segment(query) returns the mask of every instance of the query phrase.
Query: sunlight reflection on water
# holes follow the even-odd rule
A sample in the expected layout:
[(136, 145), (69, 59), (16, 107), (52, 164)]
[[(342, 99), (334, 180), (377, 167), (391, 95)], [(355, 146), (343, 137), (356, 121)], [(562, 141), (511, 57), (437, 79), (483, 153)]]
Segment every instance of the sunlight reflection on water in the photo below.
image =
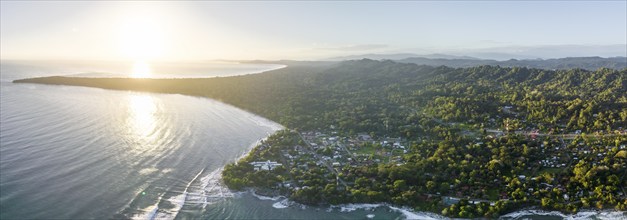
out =
[(156, 100), (149, 94), (136, 93), (129, 96), (128, 103), (128, 117), (126, 121), (127, 125), (126, 126), (129, 130), (129, 134), (130, 134), (136, 137), (140, 148), (144, 148), (143, 150), (156, 142), (158, 137), (157, 132), (158, 128), (156, 115), (159, 110)]

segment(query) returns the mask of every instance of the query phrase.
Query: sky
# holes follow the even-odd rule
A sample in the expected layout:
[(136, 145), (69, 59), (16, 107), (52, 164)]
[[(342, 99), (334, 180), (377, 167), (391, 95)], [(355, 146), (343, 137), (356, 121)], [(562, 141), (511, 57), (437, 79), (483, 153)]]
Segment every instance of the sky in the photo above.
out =
[[(372, 53), (415, 53), (419, 54), (440, 53), (472, 55), (482, 53), (538, 53), (536, 57), (597, 55), (604, 56), (627, 56), (627, 1), (481, 1), (469, 1), (329, 2), (294, 2), (278, 1), (272, 2), (246, 1), (224, 2), (209, 1), (159, 2), (101, 1), (82, 2), (78, 1), (4, 1), (0, 2), (0, 59), (56, 59), (123, 60), (164, 60), (168, 61), (222, 59), (321, 59), (337, 56)], [(556, 48), (564, 53), (556, 53)]]

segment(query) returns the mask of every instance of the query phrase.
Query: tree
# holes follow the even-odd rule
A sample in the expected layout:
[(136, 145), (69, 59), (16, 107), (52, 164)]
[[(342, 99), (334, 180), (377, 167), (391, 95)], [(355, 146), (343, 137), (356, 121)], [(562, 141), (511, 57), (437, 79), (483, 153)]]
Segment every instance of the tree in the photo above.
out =
[(403, 191), (407, 189), (407, 185), (405, 180), (398, 180), (394, 181), (393, 185), (395, 190), (401, 192), (399, 191)]
[(541, 205), (546, 208), (549, 208), (553, 206), (554, 202), (551, 198), (549, 198), (545, 197), (541, 199)]
[(433, 190), (435, 188), (436, 184), (434, 181), (427, 181), (426, 186), (428, 190)]

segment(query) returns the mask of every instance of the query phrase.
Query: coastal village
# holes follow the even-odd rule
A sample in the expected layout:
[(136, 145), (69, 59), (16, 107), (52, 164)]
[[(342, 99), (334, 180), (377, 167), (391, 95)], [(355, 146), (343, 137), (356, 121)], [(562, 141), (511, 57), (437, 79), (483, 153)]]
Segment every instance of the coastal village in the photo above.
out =
[[(509, 188), (519, 185), (524, 185), (527, 189), (523, 192), (496, 191), (492, 189), (449, 186), (453, 190), (446, 194), (438, 192), (432, 193), (424, 193), (421, 197), (428, 201), (436, 201), (443, 206), (450, 206), (465, 201), (472, 204), (487, 203), (493, 206), (498, 201), (506, 201), (519, 197), (520, 192), (526, 196), (533, 197), (543, 193), (551, 192), (560, 194), (564, 201), (578, 201), (585, 195), (589, 195), (595, 193), (582, 191), (570, 192), (556, 180), (553, 175), (579, 163), (584, 163), (602, 167), (608, 166), (606, 156), (610, 155), (627, 159), (626, 145), (613, 146), (605, 145), (600, 141), (593, 141), (592, 145), (583, 141), (578, 131), (576, 133), (564, 135), (551, 141), (547, 140), (541, 142), (535, 151), (536, 155), (529, 155), (535, 162), (529, 165), (518, 175), (514, 175), (515, 178), (496, 179), (492, 182), (501, 182)], [(282, 146), (278, 158), (271, 160), (250, 162), (255, 171), (265, 170), (270, 171), (280, 167), (288, 171), (304, 173), (315, 169), (322, 172), (327, 181), (335, 182), (338, 189), (342, 190), (355, 185), (355, 181), (349, 181), (342, 178), (359, 167), (381, 164), (389, 164), (400, 166), (405, 163), (403, 155), (411, 151), (408, 141), (399, 137), (393, 137), (373, 138), (370, 134), (362, 133), (352, 136), (342, 136), (333, 131), (328, 132), (320, 131), (306, 131), (302, 132), (290, 131), (297, 134), (303, 140), (298, 144), (290, 146)], [(273, 188), (294, 192), (309, 187), (306, 179), (299, 179), (293, 177), (277, 183)], [(504, 131), (492, 130), (484, 136), (469, 144), (481, 147), (486, 147), (484, 141), (504, 136)], [(518, 135), (524, 135), (528, 139), (537, 139), (538, 133), (532, 130), (528, 132), (520, 130), (511, 133)], [(617, 194), (621, 198), (625, 199), (625, 190), (624, 185)], [(262, 144), (258, 147), (262, 150), (273, 146)], [(476, 195), (483, 195), (477, 199)]]

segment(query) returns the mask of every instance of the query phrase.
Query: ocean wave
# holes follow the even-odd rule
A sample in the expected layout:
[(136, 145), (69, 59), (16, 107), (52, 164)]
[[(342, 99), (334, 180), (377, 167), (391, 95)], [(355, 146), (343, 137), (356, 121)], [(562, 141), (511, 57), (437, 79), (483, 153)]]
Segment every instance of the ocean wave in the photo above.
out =
[(135, 214), (131, 217), (131, 219), (136, 220), (140, 220), (153, 219), (155, 216), (158, 210), (158, 208), (157, 204), (154, 204), (142, 210), (144, 212)]
[(288, 208), (291, 204), (292, 202), (287, 199), (287, 198), (280, 201), (273, 204), (272, 207), (276, 208), (277, 209), (281, 209)]
[(417, 212), (405, 207), (397, 207), (382, 203), (376, 204), (362, 203), (364, 204), (348, 204), (333, 206), (330, 207), (335, 208), (339, 208), (341, 212), (351, 212), (360, 209), (364, 210), (371, 211), (379, 207), (386, 207), (394, 211), (401, 213), (405, 219), (447, 219), (444, 217), (433, 213), (423, 212)]
[(157, 214), (159, 208), (158, 205), (161, 200), (162, 197), (160, 196), (157, 201), (158, 202), (145, 208), (140, 210), (138, 213), (133, 213), (130, 218), (130, 219), (137, 220), (141, 220), (154, 219)]
[[(190, 193), (187, 199), (189, 204), (202, 204), (202, 208), (205, 209), (207, 205), (216, 203), (225, 199), (235, 197), (245, 192), (234, 192), (224, 185), (221, 174), (224, 168), (223, 166), (200, 178), (200, 187)], [(275, 125), (278, 127), (269, 127), (276, 131), (282, 129), (282, 126), (264, 118), (257, 116), (252, 116), (255, 122), (266, 123), (269, 125)], [(251, 144), (235, 161), (236, 162), (244, 157), (255, 147), (263, 141), (267, 139), (267, 137), (258, 140)], [(281, 198), (274, 198), (258, 195), (253, 192), (251, 194), (262, 200), (271, 200), (275, 201)]]
[(251, 195), (252, 195), (257, 198), (261, 200), (266, 200), (277, 201), (282, 198), (286, 198), (287, 197), (281, 196), (270, 197), (256, 194), (257, 193), (253, 190), (250, 190)]
[(166, 219), (175, 219), (181, 209), (185, 203), (186, 198), (187, 196), (187, 192), (183, 192), (182, 194), (170, 197), (167, 201), (172, 205), (173, 205), (173, 207), (169, 209), (165, 209), (159, 208), (157, 209), (153, 219), (165, 220)]
[(559, 217), (563, 219), (574, 220), (593, 219), (603, 219), (612, 220), (623, 219), (623, 220), (627, 219), (627, 215), (626, 212), (616, 211), (601, 211), (587, 210), (583, 210), (577, 213), (571, 214), (566, 214), (556, 211), (532, 210), (522, 210), (503, 215), (498, 219), (513, 219), (511, 220), (520, 219), (525, 219), (529, 216), (550, 216)]
[(200, 186), (193, 189), (190, 193), (188, 197), (187, 202), (191, 204), (202, 204), (202, 208), (205, 209), (208, 204), (213, 204), (226, 198), (234, 197), (234, 193), (225, 186), (222, 182), (221, 173), (224, 168), (219, 168), (204, 176), (200, 180)]
[(139, 174), (142, 175), (146, 175), (151, 174), (157, 171), (158, 171), (158, 169), (153, 167), (149, 168), (145, 168), (138, 171)]
[(619, 211), (610, 211), (608, 212), (601, 212), (597, 214), (596, 218), (605, 220), (606, 218), (607, 220), (614, 219), (619, 219), (626, 220), (627, 218), (627, 212)]
[(361, 209), (369, 211), (373, 209), (377, 208), (384, 205), (385, 204), (366, 204), (368, 203), (354, 204), (350, 203), (350, 204), (337, 205), (333, 205), (329, 208), (334, 209), (340, 209), (340, 212), (351, 212), (356, 210)]
[[(448, 219), (445, 217), (434, 213), (424, 212), (417, 212), (405, 207), (398, 207), (392, 206), (388, 204), (382, 203), (359, 203), (355, 204), (351, 202), (350, 204), (336, 205), (331, 205), (325, 212), (331, 212), (335, 210), (342, 212), (352, 212), (358, 210), (374, 211), (374, 209), (381, 207), (385, 207), (397, 212), (401, 213), (404, 219), (431, 219), (435, 220), (440, 219)], [(290, 207), (299, 207), (302, 209), (308, 208), (308, 206), (292, 201), (287, 198), (283, 196), (269, 197), (256, 194), (254, 191), (250, 190), (248, 193), (261, 200), (278, 201), (274, 203), (273, 202), (272, 207), (278, 209), (282, 209)], [(374, 214), (371, 213), (366, 216), (368, 218), (375, 218)]]
[[(392, 206), (388, 204), (384, 203), (377, 203), (373, 204), (367, 203), (363, 203), (359, 204), (353, 204), (335, 205), (330, 207), (327, 211), (328, 213), (334, 209), (339, 209), (340, 212), (350, 212), (360, 210), (372, 211), (377, 208), (382, 207), (386, 207), (393, 211), (400, 212), (405, 219), (446, 219), (445, 217), (434, 213), (424, 212), (417, 212), (405, 207), (400, 207)], [(366, 217), (369, 218), (374, 218), (374, 214), (371, 214)]]
[(161, 220), (168, 219), (175, 219), (178, 214), (182, 208), (186, 203), (188, 195), (188, 190), (198, 177), (202, 174), (204, 170), (201, 170), (186, 186), (180, 194), (173, 196), (166, 200), (167, 203), (169, 203), (171, 208), (165, 209), (158, 206), (162, 201), (163, 195), (160, 196), (155, 204), (141, 210), (141, 212), (133, 215), (130, 219), (157, 219)]
[(406, 219), (448, 219), (443, 216), (434, 213), (424, 212), (416, 212), (411, 210), (407, 208), (400, 208), (392, 206), (387, 206), (391, 209), (395, 211), (401, 212), (405, 218)]

